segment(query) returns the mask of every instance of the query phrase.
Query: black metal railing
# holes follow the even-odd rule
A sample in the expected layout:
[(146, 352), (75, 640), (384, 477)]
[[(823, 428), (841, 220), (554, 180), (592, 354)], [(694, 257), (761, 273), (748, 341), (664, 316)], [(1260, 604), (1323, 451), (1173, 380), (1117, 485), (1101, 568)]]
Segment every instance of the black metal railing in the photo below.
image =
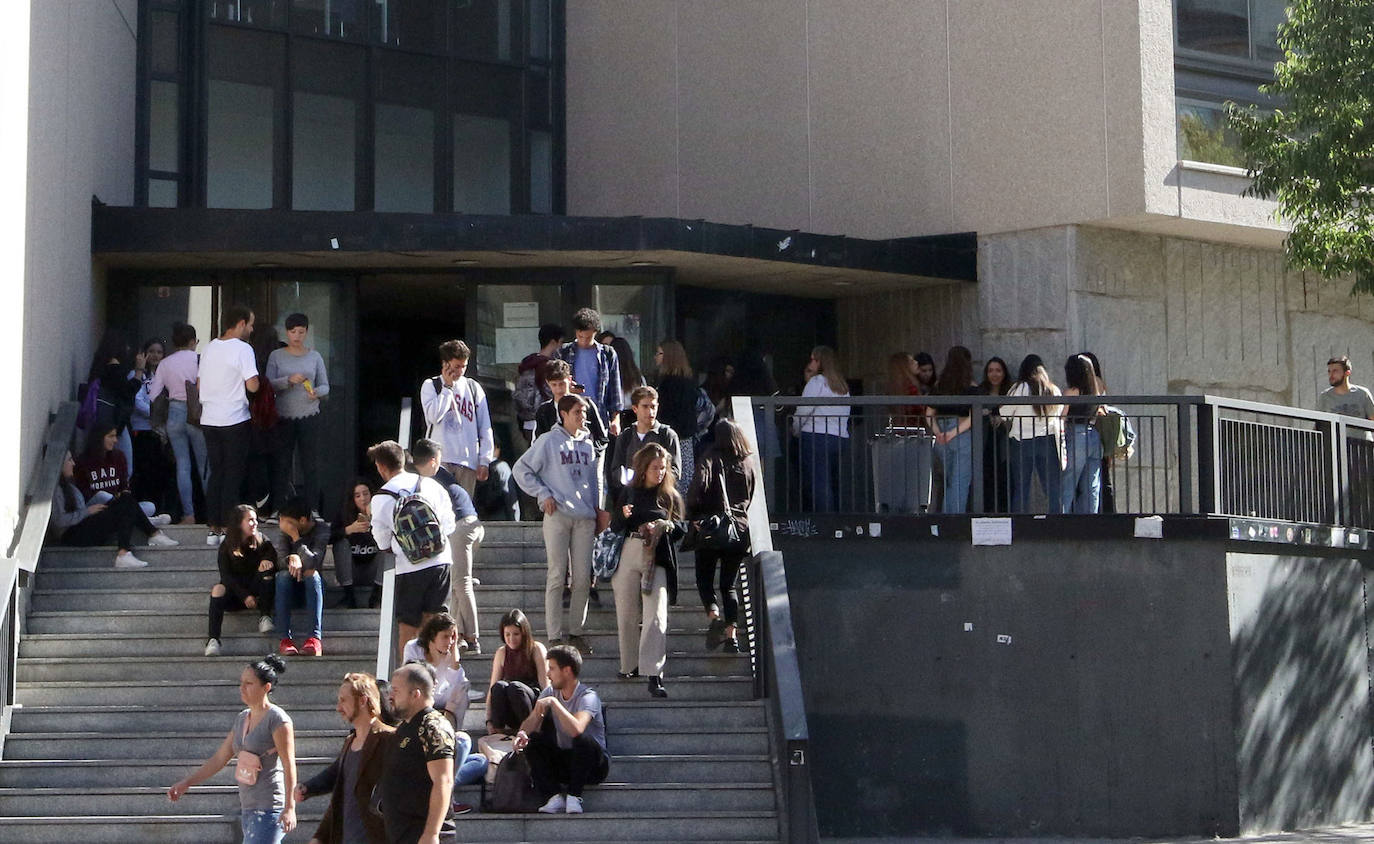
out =
[(1374, 423), (1315, 411), (1209, 396), (1016, 397), (966, 396), (802, 398), (773, 396), (750, 398), (772, 517), (821, 513), (907, 513), (1035, 514), (1080, 513), (1227, 515), (1374, 528)]

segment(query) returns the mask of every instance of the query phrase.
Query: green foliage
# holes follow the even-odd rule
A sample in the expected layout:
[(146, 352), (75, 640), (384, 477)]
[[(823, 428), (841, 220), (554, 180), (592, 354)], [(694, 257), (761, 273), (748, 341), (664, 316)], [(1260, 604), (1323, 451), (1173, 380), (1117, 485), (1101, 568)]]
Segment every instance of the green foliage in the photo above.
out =
[(1229, 137), (1225, 128), (1211, 128), (1206, 120), (1196, 114), (1182, 113), (1178, 119), (1179, 130), (1182, 137), (1181, 156), (1190, 160), (1242, 167), (1247, 166), (1243, 154), (1236, 144), (1233, 137)]
[(1239, 139), (1246, 166), (1254, 181), (1246, 194), (1278, 200), (1280, 217), (1293, 228), (1286, 245), (1288, 261), (1294, 267), (1316, 271), (1327, 279), (1351, 274), (1356, 278), (1354, 292), (1374, 293), (1374, 156), (1374, 3), (1369, 0), (1292, 0), (1288, 22), (1279, 29), (1279, 45), (1286, 57), (1275, 68), (1275, 82), (1261, 89), (1285, 103), (1271, 114), (1231, 105), (1227, 120)]

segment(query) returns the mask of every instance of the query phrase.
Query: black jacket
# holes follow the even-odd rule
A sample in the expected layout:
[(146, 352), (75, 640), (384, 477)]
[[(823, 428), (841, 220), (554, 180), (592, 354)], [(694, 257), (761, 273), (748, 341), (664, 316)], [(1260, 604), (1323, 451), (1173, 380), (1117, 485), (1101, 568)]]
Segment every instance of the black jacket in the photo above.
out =
[[(615, 499), (616, 503), (612, 513), (611, 529), (626, 532), (626, 542), (641, 541), (634, 533), (641, 525), (660, 519), (668, 519), (668, 515), (658, 503), (656, 490), (633, 486), (623, 487)], [(670, 605), (677, 602), (677, 562), (675, 545), (685, 533), (684, 521), (670, 519), (671, 524), (656, 547), (654, 563), (665, 568), (667, 575), (667, 588)], [(623, 508), (627, 504), (633, 505), (632, 515), (626, 519)]]
[(679, 438), (673, 429), (656, 421), (654, 426), (646, 435), (641, 444), (636, 430), (632, 427), (622, 430), (615, 441), (612, 457), (607, 468), (608, 488), (614, 496), (624, 487), (621, 481), (621, 469), (630, 467), (638, 450), (649, 443), (656, 443), (663, 446), (672, 457), (672, 467), (675, 477), (681, 477), (682, 463)]
[(749, 462), (725, 458), (720, 452), (712, 449), (696, 462), (694, 475), (687, 496), (687, 520), (694, 521), (721, 514), (724, 508), (720, 485), (720, 480), (724, 479), (726, 491), (736, 526), (743, 536), (748, 536), (748, 511), (754, 491), (755, 477)]
[[(589, 403), (586, 415), (586, 422), (597, 456), (603, 455), (610, 441), (605, 424), (602, 422), (601, 415), (594, 401), (585, 396), (581, 397)], [(550, 400), (540, 405), (535, 416), (536, 426), (535, 437), (543, 435), (562, 422), (554, 400)]]

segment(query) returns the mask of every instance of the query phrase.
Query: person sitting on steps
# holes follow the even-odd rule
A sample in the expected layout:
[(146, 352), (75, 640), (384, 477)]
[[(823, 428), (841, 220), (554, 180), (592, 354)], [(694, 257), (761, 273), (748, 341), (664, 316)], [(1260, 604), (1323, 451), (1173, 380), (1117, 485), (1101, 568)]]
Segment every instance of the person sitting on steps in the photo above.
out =
[[(274, 542), (278, 557), (285, 567), (276, 574), (275, 614), (280, 653), (284, 655), (304, 654), (314, 656), (322, 655), (321, 629), (322, 621), (323, 586), (320, 570), (329, 544), (330, 527), (327, 523), (314, 517), (309, 504), (303, 496), (292, 496), (279, 509), (280, 534)], [(291, 618), (293, 606), (305, 605), (310, 618), (309, 634), (298, 651), (294, 642)]]
[(235, 518), (226, 529), (226, 540), (218, 547), (218, 562), (219, 580), (210, 592), (208, 641), (204, 652), (207, 657), (221, 654), (221, 635), (224, 612), (234, 610), (257, 610), (259, 617), (258, 631), (265, 634), (274, 631), (271, 614), (275, 599), (277, 559), (276, 549), (259, 531), (256, 511), (249, 505), (237, 505)]
[(349, 487), (349, 491), (331, 528), (332, 545), (336, 579), (342, 590), (341, 599), (330, 608), (358, 608), (355, 586), (371, 583), (372, 587), (367, 604), (369, 608), (379, 608), (381, 600), (381, 550), (371, 532), (370, 511), (373, 490), (365, 478), (356, 478)]
[(537, 811), (546, 814), (581, 814), (584, 810), (582, 795), (586, 786), (603, 783), (609, 775), (610, 762), (605, 743), (605, 722), (600, 698), (594, 690), (579, 680), (583, 660), (577, 649), (567, 644), (549, 649), (547, 663), (549, 683), (515, 736), (514, 748), (526, 752), (535, 791), (547, 801)]
[(105, 544), (114, 536), (118, 546), (114, 564), (116, 568), (144, 568), (148, 563), (134, 556), (131, 549), (133, 532), (136, 528), (149, 536), (148, 544), (157, 547), (171, 547), (179, 544), (150, 523), (146, 515), (130, 494), (120, 494), (105, 504), (88, 504), (73, 479), (75, 464), (69, 451), (64, 457), (59, 481), (55, 487), (52, 507), (51, 528), (61, 544), (72, 546), (91, 546)]
[(486, 726), (489, 734), (513, 734), (529, 714), (538, 695), (548, 684), (546, 663), (548, 651), (543, 644), (535, 641), (531, 625), (525, 614), (520, 609), (511, 609), (502, 617), (500, 627), (504, 644), (493, 655), (491, 678), (486, 704), (487, 717)]

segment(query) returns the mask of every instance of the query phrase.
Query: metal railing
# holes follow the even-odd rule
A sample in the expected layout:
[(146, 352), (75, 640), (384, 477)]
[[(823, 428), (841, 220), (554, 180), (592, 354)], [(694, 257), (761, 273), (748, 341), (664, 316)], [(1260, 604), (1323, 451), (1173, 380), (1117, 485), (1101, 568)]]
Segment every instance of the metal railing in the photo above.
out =
[[(1374, 422), (1309, 410), (1202, 395), (1020, 397), (971, 395), (967, 396), (870, 396), (818, 399), (775, 396), (749, 398), (773, 518), (818, 513), (1088, 513), (1226, 515), (1374, 528)], [(1064, 483), (1064, 477), (1099, 477), (1099, 502), (1092, 507), (1086, 484)], [(1129, 430), (1126, 438), (1103, 441), (1120, 424)]]
[(3, 754), (4, 739), (8, 734), (17, 691), (17, 663), (21, 630), (20, 617), (24, 609), (21, 592), (36, 570), (48, 526), (54, 490), (58, 481), (63, 458), (71, 443), (78, 409), (76, 402), (65, 402), (51, 415), (41, 454), (25, 495), (20, 522), (8, 553), (0, 559), (0, 758)]

